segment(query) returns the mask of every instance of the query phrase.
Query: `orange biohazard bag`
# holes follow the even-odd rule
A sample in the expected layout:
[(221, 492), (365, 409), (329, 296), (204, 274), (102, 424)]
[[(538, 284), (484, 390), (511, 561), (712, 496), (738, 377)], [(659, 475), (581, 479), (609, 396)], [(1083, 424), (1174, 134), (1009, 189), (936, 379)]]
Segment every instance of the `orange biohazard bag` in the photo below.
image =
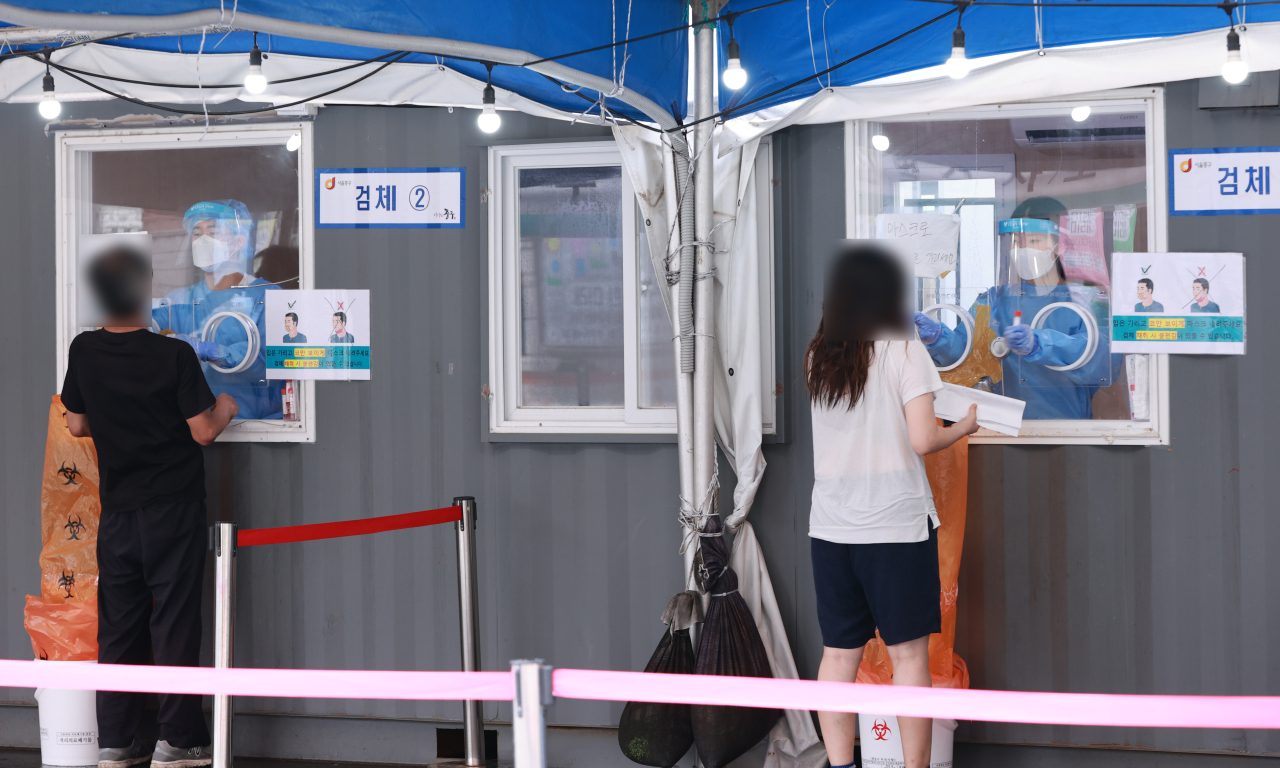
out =
[(48, 603), (32, 595), (27, 595), (24, 624), (32, 640), (35, 657), (42, 660), (71, 661), (96, 660), (98, 656), (97, 627), (97, 596), (82, 600), (60, 603)]
[[(925, 457), (926, 469), (941, 527), (938, 531), (939, 565), (941, 588), (942, 633), (930, 635), (929, 656), (932, 686), (942, 688), (969, 688), (969, 676), (966, 664), (954, 651), (957, 612), (958, 578), (967, 508), (968, 440), (967, 436), (948, 448)], [(885, 645), (878, 635), (866, 645), (857, 677), (858, 683), (892, 684), (892, 665)]]
[(96, 451), (92, 439), (73, 437), (68, 430), (60, 397), (55, 395), (50, 406), (41, 498), (41, 526), (43, 546), (39, 560), (41, 569), (41, 597), (27, 596), (26, 622), (39, 658), (58, 660), (79, 660), (96, 659), (98, 569), (96, 559), (96, 542), (100, 515), (99, 480)]

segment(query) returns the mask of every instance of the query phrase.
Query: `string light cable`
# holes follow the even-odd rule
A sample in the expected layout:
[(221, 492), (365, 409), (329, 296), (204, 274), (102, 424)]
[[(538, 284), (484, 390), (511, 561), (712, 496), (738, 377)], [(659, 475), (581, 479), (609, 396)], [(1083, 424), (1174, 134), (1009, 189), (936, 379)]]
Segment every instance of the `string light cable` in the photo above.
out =
[[(240, 116), (269, 112), (318, 100), (353, 86), (377, 74), (390, 65), (410, 55), (406, 52), (388, 60), (372, 71), (343, 85), (320, 94), (286, 103), (262, 108), (224, 112), (206, 113), (211, 117)], [(50, 62), (51, 66), (83, 84), (109, 95), (137, 105), (178, 114), (195, 115), (206, 115), (204, 110), (185, 110), (132, 98), (109, 90), (65, 69), (56, 63)]]

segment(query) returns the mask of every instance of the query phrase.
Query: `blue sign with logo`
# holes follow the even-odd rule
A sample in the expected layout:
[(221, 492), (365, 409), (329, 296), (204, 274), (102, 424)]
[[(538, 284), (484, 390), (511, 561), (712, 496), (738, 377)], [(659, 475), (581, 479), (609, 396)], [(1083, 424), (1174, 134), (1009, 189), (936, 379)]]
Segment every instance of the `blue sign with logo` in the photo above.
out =
[(1243, 147), (1237, 148), (1183, 149), (1169, 150), (1169, 214), (1176, 216), (1267, 214), (1280, 213), (1280, 147)]
[(332, 168), (316, 170), (316, 228), (465, 228), (465, 167), (448, 168)]

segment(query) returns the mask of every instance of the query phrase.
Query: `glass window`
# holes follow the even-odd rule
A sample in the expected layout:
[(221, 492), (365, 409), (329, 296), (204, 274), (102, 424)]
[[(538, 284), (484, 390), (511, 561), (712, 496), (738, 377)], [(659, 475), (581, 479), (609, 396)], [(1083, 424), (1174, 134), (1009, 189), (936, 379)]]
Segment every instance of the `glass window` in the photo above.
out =
[[(301, 167), (310, 142), (290, 152), (287, 139), (302, 129), (282, 130), (277, 125), (273, 131), (228, 133), (214, 129), (198, 143), (185, 131), (117, 136), (86, 142), (84, 135), (59, 135), (73, 174), (62, 197), (69, 258), (77, 260), (108, 238), (135, 232), (149, 237), (153, 263), (152, 327), (155, 332), (201, 342), (199, 353), (206, 378), (214, 394), (229, 393), (241, 407), (239, 417), (226, 434), (226, 439), (307, 439), (310, 425), (298, 417), (308, 411), (301, 402), (286, 415), (281, 391), (293, 383), (266, 379), (263, 338), (280, 330), (265, 320), (265, 295), (268, 291), (304, 287), (304, 225), (302, 184), (311, 176)], [(77, 309), (68, 317), (69, 338), (91, 327), (92, 319)], [(307, 398), (300, 385), (296, 397)]]
[[(676, 375), (672, 338), (662, 280), (654, 269), (642, 214), (616, 148), (609, 142), (492, 147), (489, 152), (492, 214), (490, 220), (490, 431), (497, 433), (672, 434), (675, 430)], [(770, 391), (773, 383), (772, 334), (761, 345)], [(764, 247), (763, 291), (772, 292), (772, 248)], [(773, 432), (773, 398), (763, 398), (762, 423)], [(768, 153), (765, 147), (757, 171), (768, 190)], [(762, 242), (771, 247), (766, 209), (760, 231)], [(772, 301), (765, 310), (772, 326)]]
[(895, 224), (912, 220), (948, 233), (957, 256), (950, 269), (917, 271), (917, 307), (943, 326), (937, 330), (925, 323), (926, 344), (945, 381), (987, 390), (1025, 401), (1023, 434), (1035, 437), (1160, 439), (1154, 403), (1158, 393), (1157, 356), (1110, 354), (1110, 297), (1136, 298), (1135, 287), (1111, 285), (1110, 261), (1114, 252), (1157, 250), (1152, 242), (1160, 196), (1150, 183), (1158, 122), (1151, 120), (1152, 102), (1136, 101), (1095, 104), (1085, 120), (1075, 121), (1071, 109), (1082, 104), (1002, 106), (856, 125), (854, 231), (859, 236), (896, 237)]
[(614, 166), (566, 168), (528, 168), (519, 170), (519, 207), (521, 290), (521, 407), (622, 407), (624, 403), (624, 329), (621, 167)]

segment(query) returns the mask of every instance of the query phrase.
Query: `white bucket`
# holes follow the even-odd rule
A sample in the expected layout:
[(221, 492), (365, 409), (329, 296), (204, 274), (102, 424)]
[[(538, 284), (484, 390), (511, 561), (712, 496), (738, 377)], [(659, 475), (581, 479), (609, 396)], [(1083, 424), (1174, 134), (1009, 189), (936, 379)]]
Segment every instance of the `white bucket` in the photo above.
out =
[(96, 714), (96, 691), (91, 691), (40, 688), (34, 692), (39, 709), (41, 764), (53, 766), (96, 766), (98, 759), (98, 736)]
[[(905, 764), (897, 717), (891, 715), (883, 716), (868, 714), (859, 714), (858, 719), (862, 764), (862, 768), (905, 768)], [(931, 768), (952, 768), (954, 732), (958, 724), (955, 720), (933, 719), (932, 743), (930, 764)]]

